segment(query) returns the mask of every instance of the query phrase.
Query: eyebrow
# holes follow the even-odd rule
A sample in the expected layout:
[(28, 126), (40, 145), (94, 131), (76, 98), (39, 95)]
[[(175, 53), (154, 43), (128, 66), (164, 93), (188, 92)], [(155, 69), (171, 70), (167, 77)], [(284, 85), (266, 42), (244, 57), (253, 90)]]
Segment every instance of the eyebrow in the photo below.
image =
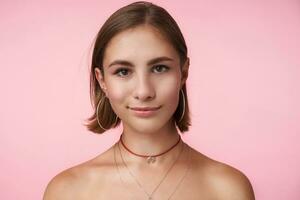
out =
[[(172, 61), (174, 60), (168, 57), (164, 56), (163, 57), (159, 57), (155, 58), (152, 59), (147, 62), (147, 66), (148, 64), (149, 66), (154, 64), (157, 63), (164, 61)], [(131, 66), (131, 67), (135, 66), (130, 62), (125, 60), (117, 60), (113, 61), (111, 64), (110, 63), (108, 67), (112, 67), (111, 66), (119, 64), (120, 65)]]

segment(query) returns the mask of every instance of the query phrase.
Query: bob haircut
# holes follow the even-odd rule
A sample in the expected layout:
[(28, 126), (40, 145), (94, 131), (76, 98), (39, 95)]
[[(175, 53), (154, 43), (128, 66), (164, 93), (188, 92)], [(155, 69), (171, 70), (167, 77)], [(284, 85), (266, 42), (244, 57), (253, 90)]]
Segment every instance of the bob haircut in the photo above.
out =
[[(104, 78), (103, 63), (104, 52), (110, 40), (119, 33), (128, 29), (134, 28), (140, 25), (150, 25), (160, 31), (161, 34), (164, 35), (177, 52), (179, 56), (181, 69), (184, 64), (187, 60), (187, 47), (183, 36), (177, 23), (167, 11), (163, 8), (149, 2), (139, 1), (130, 4), (121, 8), (112, 14), (102, 26), (96, 37), (92, 56), (92, 60), (90, 72), (90, 97), (94, 110), (93, 115), (87, 119), (87, 123), (85, 125), (89, 131), (96, 133), (102, 133), (111, 128), (117, 127), (121, 121), (114, 112), (109, 102), (96, 79), (95, 72), (95, 68), (99, 68)], [(184, 84), (182, 88), (184, 97), (181, 92), (177, 109), (176, 110), (173, 115), (174, 122), (180, 131), (182, 133), (189, 130), (188, 129), (191, 124), (190, 121), (190, 116), (186, 88), (186, 84)], [(101, 125), (99, 127), (98, 120)], [(183, 115), (181, 120), (180, 121), (181, 115)], [(185, 104), (183, 101), (185, 97)]]

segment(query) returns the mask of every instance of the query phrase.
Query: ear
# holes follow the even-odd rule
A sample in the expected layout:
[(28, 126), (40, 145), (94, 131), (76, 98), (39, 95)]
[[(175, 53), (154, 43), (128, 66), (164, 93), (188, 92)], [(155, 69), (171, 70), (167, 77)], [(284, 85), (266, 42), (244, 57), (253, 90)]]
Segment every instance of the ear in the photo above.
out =
[(103, 78), (101, 71), (98, 67), (96, 67), (94, 72), (95, 74), (95, 76), (101, 88), (106, 95), (107, 97), (107, 89), (106, 84), (104, 80), (104, 76)]
[(189, 58), (188, 56), (182, 68), (182, 72), (181, 83), (181, 87), (185, 84), (188, 77), (189, 65)]

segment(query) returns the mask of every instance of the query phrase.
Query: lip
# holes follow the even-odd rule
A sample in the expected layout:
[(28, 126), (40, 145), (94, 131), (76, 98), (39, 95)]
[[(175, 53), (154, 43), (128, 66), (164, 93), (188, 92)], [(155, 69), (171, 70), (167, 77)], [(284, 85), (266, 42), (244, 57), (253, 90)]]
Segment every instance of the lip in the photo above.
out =
[(157, 106), (159, 107), (132, 107), (130, 108), (134, 113), (136, 116), (141, 117), (149, 117), (153, 115), (158, 111), (156, 110), (159, 110), (161, 106)]
[(161, 107), (159, 106), (155, 107), (131, 107), (129, 108), (135, 111), (154, 111), (159, 109)]

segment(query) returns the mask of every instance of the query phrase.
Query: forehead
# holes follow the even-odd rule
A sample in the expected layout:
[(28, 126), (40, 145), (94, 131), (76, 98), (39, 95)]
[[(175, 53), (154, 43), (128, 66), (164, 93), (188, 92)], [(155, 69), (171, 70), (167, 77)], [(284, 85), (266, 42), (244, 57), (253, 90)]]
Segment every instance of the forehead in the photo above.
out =
[(157, 29), (149, 25), (143, 25), (126, 30), (114, 36), (108, 44), (105, 51), (103, 63), (106, 67), (112, 60), (120, 59), (129, 60), (133, 62), (141, 63), (156, 57), (166, 56), (171, 58), (179, 62), (179, 57), (176, 51), (170, 42), (166, 39), (164, 35), (160, 33)]

